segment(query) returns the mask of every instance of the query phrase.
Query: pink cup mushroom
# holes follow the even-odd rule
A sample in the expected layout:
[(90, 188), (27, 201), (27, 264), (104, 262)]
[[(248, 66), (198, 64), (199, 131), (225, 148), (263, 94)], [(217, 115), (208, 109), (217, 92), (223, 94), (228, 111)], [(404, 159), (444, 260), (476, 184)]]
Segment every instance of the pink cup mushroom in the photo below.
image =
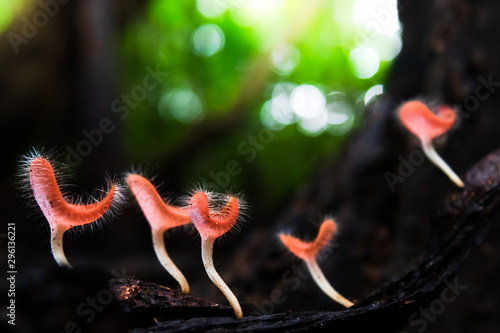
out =
[(201, 236), (202, 244), (202, 258), (206, 272), (211, 280), (219, 289), (228, 300), (234, 311), (236, 318), (241, 319), (243, 315), (241, 307), (237, 299), (230, 289), (225, 283), (215, 269), (213, 259), (213, 246), (216, 239), (230, 230), (235, 224), (240, 213), (240, 203), (236, 197), (228, 197), (226, 205), (219, 210), (215, 210), (213, 206), (215, 200), (211, 194), (207, 195), (204, 191), (198, 191), (189, 199), (189, 214), (193, 223)]
[(429, 160), (442, 170), (457, 186), (463, 188), (464, 186), (463, 182), (441, 157), (437, 153), (434, 148), (432, 143), (433, 139), (443, 134), (449, 130), (455, 122), (456, 116), (455, 112), (450, 108), (446, 106), (440, 106), (435, 114), (431, 112), (426, 105), (419, 101), (408, 101), (401, 106), (399, 110), (399, 117), (404, 126), (411, 132), (418, 137), (422, 144), (423, 150)]
[(334, 221), (330, 219), (326, 219), (322, 224), (315, 242), (305, 242), (295, 237), (284, 234), (279, 235), (281, 241), (289, 251), (304, 261), (311, 275), (316, 283), (321, 289), (326, 294), (335, 301), (348, 308), (354, 305), (353, 303), (342, 296), (332, 287), (325, 277), (317, 262), (317, 254), (328, 245), (336, 231), (336, 225)]
[(106, 213), (112, 209), (123, 199), (120, 186), (116, 183), (111, 183), (110, 187), (106, 196), (100, 201), (88, 204), (81, 204), (69, 203), (62, 194), (51, 163), (45, 158), (36, 153), (27, 158), (26, 165), (29, 175), (29, 181), (34, 198), (49, 223), (51, 231), (51, 249), (54, 257), (59, 266), (64, 266), (71, 267), (64, 253), (63, 246), (63, 236), (66, 231), (74, 227), (87, 225), (101, 218)]
[(129, 174), (126, 180), (136, 199), (151, 227), (154, 250), (160, 262), (168, 272), (179, 284), (183, 293), (190, 294), (190, 287), (186, 279), (182, 273), (173, 262), (167, 253), (164, 241), (164, 232), (169, 229), (187, 224), (191, 222), (187, 208), (171, 206), (165, 203), (160, 196), (153, 185), (145, 178), (136, 174)]

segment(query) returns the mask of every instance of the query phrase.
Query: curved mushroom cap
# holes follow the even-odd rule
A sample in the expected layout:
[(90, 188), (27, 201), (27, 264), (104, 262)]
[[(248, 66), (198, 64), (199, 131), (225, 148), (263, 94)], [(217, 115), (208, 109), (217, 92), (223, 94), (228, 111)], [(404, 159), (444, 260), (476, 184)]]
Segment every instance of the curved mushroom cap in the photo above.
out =
[(189, 214), (193, 223), (197, 229), (202, 238), (212, 238), (214, 239), (224, 234), (234, 226), (239, 216), (239, 204), (237, 198), (233, 197), (230, 197), (226, 205), (221, 209), (217, 211), (211, 211), (207, 194), (203, 192), (198, 192), (192, 196), (189, 202)]
[(33, 159), (29, 167), (29, 178), (34, 197), (52, 228), (57, 226), (63, 227), (67, 230), (73, 227), (87, 224), (99, 219), (106, 213), (113, 203), (117, 193), (117, 186), (113, 183), (107, 194), (101, 201), (89, 204), (76, 204), (68, 203), (64, 198), (59, 188), (53, 168), (50, 162), (47, 159), (40, 157)]
[(332, 220), (328, 219), (323, 222), (321, 226), (316, 239), (312, 242), (305, 242), (295, 237), (289, 235), (281, 234), (279, 236), (281, 241), (293, 254), (302, 259), (306, 261), (315, 258), (320, 251), (327, 246), (334, 235), (336, 231), (336, 223)]
[(455, 112), (449, 107), (444, 105), (439, 107), (436, 114), (432, 113), (426, 105), (419, 101), (408, 101), (401, 106), (399, 110), (399, 117), (401, 121), (407, 129), (418, 137), (422, 142), (427, 143), (431, 141), (436, 137), (448, 131), (455, 122), (456, 116)]
[(128, 184), (152, 229), (157, 230), (166, 230), (174, 227), (183, 225), (191, 222), (187, 209), (182, 207), (177, 207), (169, 205), (163, 201), (153, 185), (145, 178), (136, 174), (129, 174), (126, 180)]

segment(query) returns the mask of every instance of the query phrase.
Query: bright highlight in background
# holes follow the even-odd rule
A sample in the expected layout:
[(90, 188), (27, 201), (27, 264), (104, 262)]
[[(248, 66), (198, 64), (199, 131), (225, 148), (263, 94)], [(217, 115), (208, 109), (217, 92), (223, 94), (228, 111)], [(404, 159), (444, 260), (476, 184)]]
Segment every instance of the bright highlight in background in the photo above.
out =
[(281, 124), (288, 125), (296, 121), (296, 117), (291, 106), (290, 101), (290, 97), (296, 85), (292, 83), (283, 82), (278, 84), (274, 87), (272, 96), (271, 109), (270, 111), (274, 119)]
[(327, 105), (328, 119), (328, 125), (327, 130), (331, 135), (338, 136), (344, 135), (346, 133), (351, 129), (354, 123), (354, 111), (352, 105), (346, 100), (337, 100)]
[(358, 78), (365, 79), (369, 78), (376, 74), (378, 70), (380, 65), (380, 61), (378, 56), (376, 52), (371, 48), (362, 46), (355, 49), (351, 52), (349, 57), (352, 69), (354, 73)]
[(203, 108), (202, 103), (197, 94), (189, 90), (173, 90), (163, 96), (159, 101), (158, 110), (159, 114), (164, 118), (169, 118), (170, 116), (181, 122), (191, 122), (199, 119), (203, 113)]
[(401, 27), (399, 21), (397, 9), (397, 2), (394, 0), (357, 0), (353, 8), (353, 21), (356, 26), (364, 32), (361, 33), (362, 41), (356, 46), (369, 46), (375, 50), (380, 60), (389, 61), (395, 58), (400, 51), (402, 46), (401, 35)]
[[(372, 78), (379, 71), (383, 61), (392, 61), (400, 52), (402, 47), (401, 28), (397, 11), (397, 2), (393, 0), (357, 0), (353, 3), (334, 1), (334, 19), (326, 19), (321, 25), (321, 41), (328, 47), (342, 46), (350, 51), (348, 58), (352, 73), (357, 78), (363, 80)], [(326, 131), (335, 136), (341, 136), (351, 130), (356, 120), (357, 115), (375, 96), (383, 93), (383, 86), (379, 84), (371, 87), (364, 93), (358, 93), (355, 98), (356, 103), (351, 102), (352, 93), (346, 94), (341, 84), (325, 97), (325, 93), (332, 90), (328, 87), (320, 84), (316, 85), (303, 84), (298, 86), (290, 82), (282, 82), (274, 86), (272, 99), (268, 100), (260, 111), (264, 125), (275, 130), (279, 130), (290, 124), (297, 123), (298, 130), (305, 135), (316, 136)], [(302, 74), (300, 70), (307, 65), (306, 60), (301, 60), (301, 51), (306, 59), (307, 52), (289, 43), (270, 48), (270, 59), (271, 69), (279, 75)], [(264, 5), (260, 0), (250, 0), (240, 12), (246, 11), (248, 17), (259, 17), (260, 24), (267, 13), (262, 12), (258, 14), (256, 10), (258, 4)], [(352, 32), (345, 35), (339, 25)], [(268, 4), (261, 8), (272, 6)]]
[(299, 86), (295, 88), (291, 96), (291, 104), (292, 108), (297, 115), (302, 118), (314, 118), (320, 115), (320, 113), (324, 110), (325, 104), (325, 97), (321, 91), (316, 87), (308, 84), (304, 84)]
[[(265, 102), (261, 110), (261, 121), (267, 127), (274, 130), (280, 130), (290, 124), (297, 123), (297, 129), (303, 134), (307, 136), (315, 137), (321, 134), (325, 131), (334, 136), (341, 136), (348, 132), (354, 124), (355, 118), (353, 105), (346, 99), (346, 94), (340, 91), (334, 91), (325, 96), (319, 88), (313, 85), (305, 84), (297, 86), (294, 82), (282, 82), (277, 84), (273, 88), (272, 99)], [(322, 86), (324, 90), (330, 90), (329, 86)]]
[(225, 43), (225, 39), (223, 31), (216, 25), (212, 24), (206, 24), (197, 28), (193, 35), (193, 41), (195, 53), (202, 56), (209, 57), (217, 53), (223, 48)]
[(365, 94), (364, 101), (365, 105), (369, 103), (374, 97), (383, 93), (383, 85), (376, 85), (370, 88), (369, 88)]
[(352, 113), (349, 106), (345, 103), (341, 102), (337, 102), (330, 105), (329, 106), (329, 110), (327, 120), (328, 123), (334, 125), (339, 125), (345, 123), (349, 118)]
[(213, 0), (216, 1), (223, 1), (230, 2), (230, 8), (231, 16), (235, 23), (243, 27), (250, 27), (260, 22), (268, 20), (275, 20), (282, 13), (282, 9), (284, 4), (284, 0)]
[(381, 60), (388, 61), (393, 60), (400, 52), (402, 47), (402, 43), (401, 39), (399, 35), (393, 35), (377, 34), (370, 38), (369, 45), (374, 49)]
[(227, 9), (230, 1), (228, 0), (197, 0), (196, 5), (199, 12), (203, 15), (208, 18), (213, 19), (217, 18), (223, 15)]
[(298, 49), (294, 46), (289, 44), (281, 44), (274, 49), (270, 56), (273, 71), (278, 74), (285, 75), (291, 74), (299, 63), (300, 61), (300, 53)]
[(322, 111), (318, 115), (313, 118), (303, 118), (299, 120), (299, 130), (304, 134), (310, 136), (316, 136), (322, 133), (326, 129), (328, 117), (326, 110), (322, 108)]
[(353, 20), (356, 25), (363, 30), (388, 35), (393, 35), (399, 31), (400, 27), (397, 9), (397, 0), (357, 0), (353, 9)]

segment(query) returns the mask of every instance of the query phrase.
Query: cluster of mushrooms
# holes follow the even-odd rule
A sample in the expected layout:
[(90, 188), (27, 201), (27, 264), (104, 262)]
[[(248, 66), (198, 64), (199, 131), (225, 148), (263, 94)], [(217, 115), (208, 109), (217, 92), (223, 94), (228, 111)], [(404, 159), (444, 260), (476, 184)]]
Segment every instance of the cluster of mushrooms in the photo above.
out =
[[(186, 294), (190, 294), (190, 286), (182, 273), (176, 266), (167, 253), (164, 241), (164, 233), (168, 229), (192, 223), (200, 234), (202, 247), (202, 258), (205, 269), (210, 279), (220, 290), (228, 300), (233, 309), (236, 318), (242, 318), (243, 314), (240, 303), (215, 269), (213, 259), (213, 247), (215, 240), (233, 228), (241, 216), (241, 212), (246, 208), (241, 198), (212, 192), (202, 188), (193, 191), (186, 199), (186, 205), (176, 206), (166, 203), (158, 193), (154, 185), (142, 175), (131, 173), (126, 176), (125, 182), (135, 198), (151, 227), (153, 244), (157, 256), (162, 265), (179, 284), (182, 292)], [(88, 204), (70, 203), (62, 193), (52, 164), (47, 157), (35, 151), (24, 160), (25, 175), (29, 181), (30, 191), (50, 225), (52, 253), (57, 263), (61, 266), (71, 267), (63, 251), (63, 234), (73, 227), (88, 225), (111, 213), (124, 202), (124, 188), (117, 182), (111, 182), (106, 195), (101, 200)], [(465, 186), (461, 180), (436, 152), (432, 143), (433, 139), (449, 131), (455, 122), (456, 114), (452, 109), (446, 106), (441, 106), (432, 111), (423, 103), (415, 100), (404, 103), (398, 110), (399, 119), (405, 127), (420, 139), (424, 154), (437, 166), (459, 187)], [(340, 304), (348, 308), (355, 305), (338, 293), (329, 283), (323, 274), (316, 259), (319, 252), (329, 244), (336, 231), (336, 223), (331, 219), (326, 219), (321, 225), (316, 239), (311, 242), (306, 242), (287, 234), (279, 234), (280, 239), (287, 249), (306, 263), (311, 275), (323, 292)]]

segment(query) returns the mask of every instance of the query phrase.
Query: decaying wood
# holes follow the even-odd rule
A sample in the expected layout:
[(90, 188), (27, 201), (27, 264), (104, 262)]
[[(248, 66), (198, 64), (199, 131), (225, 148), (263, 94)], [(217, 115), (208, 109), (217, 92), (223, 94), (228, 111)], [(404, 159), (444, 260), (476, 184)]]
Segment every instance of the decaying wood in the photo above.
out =
[(154, 283), (139, 280), (122, 278), (113, 280), (111, 285), (112, 291), (116, 293), (118, 301), (122, 304), (122, 308), (126, 313), (131, 315), (131, 319), (134, 325), (152, 325), (156, 322), (160, 322), (174, 319), (198, 317), (225, 316), (231, 316), (233, 312), (230, 306), (224, 306), (204, 300), (192, 297), (184, 294), (178, 290), (174, 290)]
[(121, 279), (116, 281), (115, 287), (120, 301), (125, 304), (126, 311), (132, 314), (140, 313), (145, 322), (148, 315), (151, 321), (159, 321), (156, 325), (146, 328), (135, 328), (132, 332), (170, 332), (201, 331), (218, 332), (233, 330), (241, 332), (268, 331), (330, 331), (334, 329), (347, 329), (351, 331), (372, 330), (389, 332), (403, 327), (408, 324), (409, 317), (421, 307), (427, 307), (432, 300), (439, 298), (442, 290), (452, 284), (460, 285), (460, 281), (454, 280), (455, 273), (471, 251), (484, 239), (491, 225), (500, 215), (500, 150), (489, 155), (474, 166), (466, 175), (466, 189), (454, 191), (448, 196), (433, 222), (436, 227), (430, 243), (433, 248), (432, 254), (417, 267), (360, 302), (350, 309), (335, 312), (323, 311), (316, 311), (262, 315), (247, 314), (241, 321), (232, 317), (230, 309), (206, 301), (183, 295), (176, 291), (150, 283), (134, 280)]

